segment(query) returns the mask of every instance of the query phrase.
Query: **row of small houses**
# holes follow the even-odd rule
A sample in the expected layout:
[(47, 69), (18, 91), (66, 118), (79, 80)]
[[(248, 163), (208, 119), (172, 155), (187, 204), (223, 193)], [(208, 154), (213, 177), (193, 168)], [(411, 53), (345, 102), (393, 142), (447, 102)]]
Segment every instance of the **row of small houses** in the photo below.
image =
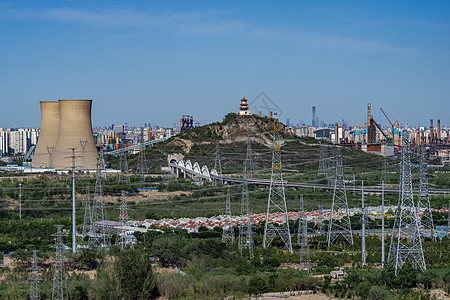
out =
[[(173, 228), (183, 229), (189, 232), (197, 232), (201, 226), (210, 229), (217, 227), (222, 228), (226, 226), (227, 220), (225, 215), (220, 215), (209, 218), (204, 217), (190, 218), (169, 219), (136, 221), (129, 221), (126, 229), (130, 235), (131, 233), (137, 230), (142, 231), (147, 231), (150, 227)], [(331, 213), (330, 210), (320, 210), (318, 211), (314, 211), (306, 212), (307, 219), (308, 221), (317, 223), (329, 219)], [(281, 224), (284, 223), (284, 214), (282, 212), (269, 214), (269, 222)], [(265, 212), (260, 214), (251, 214), (251, 223), (256, 226), (265, 221), (266, 216)], [(367, 209), (368, 214), (373, 218), (381, 218), (381, 208), (377, 207)], [(232, 222), (233, 226), (239, 226), (239, 224), (245, 224), (247, 218), (240, 216), (232, 216)], [(105, 221), (104, 220), (106, 227), (119, 229), (122, 225), (120, 222), (109, 221)], [(293, 220), (297, 220), (300, 216), (301, 212), (288, 212), (288, 219)], [(353, 209), (348, 213), (351, 215), (360, 213), (360, 209)], [(394, 206), (385, 207), (385, 213), (390, 209), (395, 210)], [(432, 211), (441, 212), (448, 212), (448, 209), (434, 210), (433, 208)], [(344, 212), (339, 212), (337, 218), (345, 216)], [(421, 216), (423, 212), (419, 210), (418, 215)], [(388, 215), (389, 217), (393, 217), (393, 215)]]

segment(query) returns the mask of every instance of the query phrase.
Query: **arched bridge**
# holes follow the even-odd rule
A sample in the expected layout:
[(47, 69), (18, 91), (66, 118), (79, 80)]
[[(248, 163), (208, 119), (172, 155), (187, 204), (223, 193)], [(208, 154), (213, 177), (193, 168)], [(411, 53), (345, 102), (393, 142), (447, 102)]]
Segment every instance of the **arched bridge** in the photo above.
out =
[[(193, 163), (189, 160), (184, 161), (180, 156), (174, 155), (168, 155), (168, 165), (177, 176), (178, 177), (185, 178), (189, 177), (212, 182), (242, 183), (244, 178), (224, 176), (219, 174), (215, 169), (209, 170), (206, 165), (201, 166), (196, 162)], [(285, 179), (283, 182), (286, 188), (287, 187), (312, 188), (317, 189), (330, 190), (334, 189), (334, 186), (324, 184), (290, 182)], [(253, 184), (269, 186), (271, 181), (270, 179), (247, 178), (248, 183)], [(382, 193), (382, 186), (376, 186), (374, 187), (364, 187), (364, 191), (367, 193)], [(430, 189), (429, 194), (441, 194), (445, 195), (450, 193), (450, 189)], [(361, 186), (346, 186), (346, 191), (354, 191), (361, 192)], [(385, 186), (384, 191), (391, 194), (400, 192), (398, 188), (390, 188)]]

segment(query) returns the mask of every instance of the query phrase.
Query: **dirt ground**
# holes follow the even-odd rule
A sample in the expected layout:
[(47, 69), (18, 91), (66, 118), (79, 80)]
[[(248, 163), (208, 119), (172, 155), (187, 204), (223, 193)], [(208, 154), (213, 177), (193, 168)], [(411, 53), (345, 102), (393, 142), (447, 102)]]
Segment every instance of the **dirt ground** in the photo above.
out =
[[(166, 192), (150, 191), (139, 192), (143, 196), (128, 196), (127, 199), (129, 201), (133, 201), (136, 203), (150, 201), (148, 202), (160, 201), (165, 199), (183, 194), (187, 195), (191, 195), (192, 193), (193, 192), (181, 191)], [(112, 203), (119, 204), (119, 196), (104, 196), (104, 201), (107, 203)]]
[[(259, 297), (256, 299), (263, 300), (277, 300), (281, 299), (300, 300), (326, 300), (335, 299), (337, 298), (327, 296), (326, 294), (321, 293), (318, 293), (314, 294), (308, 294), (292, 296), (285, 295), (275, 296), (265, 296)], [(257, 298), (253, 298), (251, 299), (255, 299)]]

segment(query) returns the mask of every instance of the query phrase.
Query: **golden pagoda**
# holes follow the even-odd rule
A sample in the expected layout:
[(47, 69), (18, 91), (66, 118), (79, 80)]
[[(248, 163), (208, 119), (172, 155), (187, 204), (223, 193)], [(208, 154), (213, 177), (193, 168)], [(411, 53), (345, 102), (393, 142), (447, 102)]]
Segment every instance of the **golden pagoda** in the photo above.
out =
[(240, 107), (239, 110), (238, 115), (250, 115), (252, 114), (249, 109), (247, 101), (248, 101), (245, 97), (241, 99)]

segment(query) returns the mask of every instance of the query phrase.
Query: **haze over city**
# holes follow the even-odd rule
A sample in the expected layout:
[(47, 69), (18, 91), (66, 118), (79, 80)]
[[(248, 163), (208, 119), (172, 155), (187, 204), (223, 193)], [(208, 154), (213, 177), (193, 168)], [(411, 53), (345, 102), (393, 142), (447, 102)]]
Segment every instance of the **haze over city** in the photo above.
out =
[(191, 114), (196, 118), (221, 120), (226, 113), (237, 110), (236, 104), (243, 96), (252, 101), (262, 90), (283, 109), (282, 121), (289, 117), (292, 123), (311, 121), (311, 106), (315, 104), (319, 117), (328, 123), (344, 120), (356, 126), (365, 122), (367, 103), (372, 103), (374, 118), (385, 124), (385, 120), (378, 108), (382, 107), (394, 118), (411, 125), (428, 125), (430, 118), (440, 119), (443, 125), (448, 123), (449, 95), (450, 40), (449, 2), (443, 1), (426, 2), (418, 1), (386, 1), (368, 2), (350, 1), (301, 3), (261, 1), (229, 1), (223, 2), (191, 1), (158, 1), (130, 3), (126, 1), (22, 1), (18, 2), (0, 2), (0, 32), (2, 37), (0, 78), (2, 106), (0, 127), (39, 127), (39, 100), (93, 99), (93, 126), (124, 122), (139, 127), (145, 122), (169, 127), (184, 114)]

